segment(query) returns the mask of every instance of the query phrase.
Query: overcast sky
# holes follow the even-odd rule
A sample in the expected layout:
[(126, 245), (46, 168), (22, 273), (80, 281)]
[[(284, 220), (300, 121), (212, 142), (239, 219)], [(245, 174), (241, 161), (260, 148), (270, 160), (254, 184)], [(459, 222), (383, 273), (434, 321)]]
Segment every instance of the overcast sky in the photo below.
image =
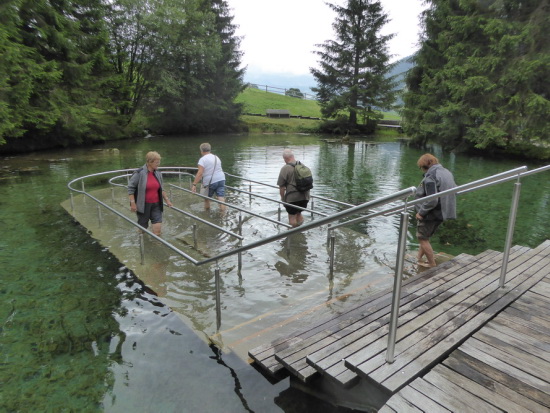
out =
[[(244, 52), (242, 63), (251, 69), (267, 73), (290, 74), (308, 74), (310, 67), (315, 66), (318, 59), (312, 52), (316, 49), (315, 45), (334, 38), (332, 28), (336, 14), (326, 5), (324, 0), (226, 0), (234, 17), (233, 23), (239, 26), (236, 34), (243, 37), (240, 50)], [(396, 55), (392, 61), (411, 55), (417, 50), (419, 17), (423, 9), (422, 0), (380, 0), (391, 21), (384, 27), (383, 34), (395, 33), (396, 35), (389, 43), (390, 53)], [(342, 5), (346, 0), (334, 0), (329, 3)]]

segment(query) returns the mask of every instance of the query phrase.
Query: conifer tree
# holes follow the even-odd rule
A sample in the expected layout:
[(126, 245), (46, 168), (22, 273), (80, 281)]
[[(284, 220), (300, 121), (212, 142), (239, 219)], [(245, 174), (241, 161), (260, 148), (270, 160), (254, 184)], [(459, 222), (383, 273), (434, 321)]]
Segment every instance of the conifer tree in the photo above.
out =
[(322, 113), (325, 117), (334, 118), (349, 113), (348, 121), (350, 128), (356, 128), (359, 114), (363, 115), (365, 123), (370, 119), (380, 118), (379, 109), (390, 109), (395, 101), (395, 79), (387, 76), (392, 67), (389, 63), (390, 56), (387, 49), (387, 43), (394, 35), (381, 35), (380, 30), (389, 21), (378, 0), (348, 0), (345, 6), (328, 4), (337, 14), (333, 27), (337, 38), (316, 46), (322, 48), (315, 53), (320, 57), (319, 68), (309, 68), (318, 85), (313, 91), (317, 93)]
[(406, 131), (421, 145), (429, 141), (439, 142), (448, 149), (474, 147), (491, 151), (504, 149), (509, 152), (522, 153), (527, 144), (540, 144), (549, 139), (550, 88), (548, 80), (550, 61), (550, 39), (547, 32), (550, 22), (550, 7), (547, 0), (529, 0), (518, 2), (514, 0), (484, 1), (431, 0), (429, 9), (424, 13), (424, 32), (420, 50), (415, 58), (416, 66), (407, 77), (408, 92), (404, 96), (405, 106), (403, 113)]
[[(1, 56), (0, 69), (4, 92), (0, 97), (0, 111), (4, 112), (7, 121), (1, 131), (0, 140), (27, 136), (64, 144), (81, 141), (90, 137), (98, 123), (93, 110), (102, 100), (99, 84), (106, 72), (104, 57), (105, 31), (102, 16), (103, 9), (100, 0), (88, 0), (84, 3), (66, 0), (16, 0), (2, 4), (0, 39)], [(42, 146), (38, 141), (35, 146)]]

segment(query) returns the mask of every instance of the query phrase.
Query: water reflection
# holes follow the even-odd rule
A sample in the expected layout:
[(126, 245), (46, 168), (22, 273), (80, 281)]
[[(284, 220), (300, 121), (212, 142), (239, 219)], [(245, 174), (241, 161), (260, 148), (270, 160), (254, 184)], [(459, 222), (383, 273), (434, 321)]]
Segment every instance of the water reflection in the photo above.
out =
[[(2, 271), (0, 310), (4, 317), (0, 330), (2, 357), (2, 409), (9, 411), (181, 411), (182, 406), (191, 411), (309, 411), (336, 411), (330, 407), (288, 388), (288, 382), (270, 385), (253, 369), (233, 354), (214, 354), (202, 338), (215, 332), (214, 275), (212, 267), (197, 269), (161, 248), (151, 245), (144, 265), (149, 281), (143, 284), (106, 249), (98, 244), (58, 206), (68, 198), (67, 180), (100, 171), (136, 167), (149, 149), (161, 152), (164, 165), (196, 165), (196, 147), (208, 139), (223, 157), (225, 171), (274, 185), (281, 165), (281, 150), (289, 145), (314, 172), (315, 194), (357, 204), (419, 183), (421, 177), (415, 162), (423, 152), (399, 142), (359, 141), (350, 145), (330, 144), (310, 135), (172, 137), (108, 143), (100, 147), (61, 150), (5, 158), (0, 178), (0, 207), (11, 213), (1, 216), (0, 262)], [(310, 308), (325, 305), (327, 312), (337, 313), (362, 292), (366, 294), (390, 285), (398, 226), (395, 217), (383, 217), (337, 232), (335, 272), (329, 276), (326, 234), (320, 230), (292, 241), (290, 255), (283, 241), (244, 256), (242, 275), (237, 274), (236, 258), (221, 262), (223, 315), (222, 328), (228, 329), (250, 323), (251, 331), (260, 332), (270, 320), (271, 311), (288, 320), (296, 315), (296, 297), (304, 297), (303, 304)], [(458, 220), (441, 227), (433, 244), (436, 250), (456, 254), (463, 252), (478, 253), (486, 249), (502, 250), (513, 184), (505, 184), (458, 197)], [(533, 247), (550, 237), (550, 181), (545, 174), (524, 179), (514, 243)], [(525, 162), (448, 154), (435, 147), (430, 149), (453, 173), (459, 185), (519, 166)], [(264, 225), (250, 217), (244, 221), (244, 231), (260, 238), (281, 231), (274, 224)], [(198, 229), (208, 241), (204, 253), (230, 248), (237, 241)], [(137, 252), (137, 237), (125, 226), (113, 229), (122, 247)], [(249, 349), (264, 342), (236, 329), (222, 334), (223, 341), (245, 340)], [(176, 219), (167, 215), (167, 235), (174, 237), (189, 230), (190, 221)], [(273, 218), (278, 214), (274, 206), (240, 197), (245, 208), (260, 208)], [(238, 219), (231, 212), (225, 218), (203, 215), (234, 230)], [(342, 208), (319, 201), (315, 207), (330, 214)], [(409, 250), (414, 250), (414, 222), (409, 230)], [(248, 190), (239, 180), (228, 180), (228, 184)], [(317, 315), (304, 315), (303, 323), (313, 323)], [(265, 193), (277, 197), (277, 190), (265, 189)], [(377, 272), (382, 267), (389, 276)]]
[(275, 268), (281, 275), (289, 278), (294, 283), (304, 283), (308, 277), (308, 273), (306, 270), (307, 263), (309, 255), (307, 244), (307, 235), (304, 233), (298, 233), (290, 236), (278, 243), (279, 247), (276, 255), (281, 258), (275, 263)]

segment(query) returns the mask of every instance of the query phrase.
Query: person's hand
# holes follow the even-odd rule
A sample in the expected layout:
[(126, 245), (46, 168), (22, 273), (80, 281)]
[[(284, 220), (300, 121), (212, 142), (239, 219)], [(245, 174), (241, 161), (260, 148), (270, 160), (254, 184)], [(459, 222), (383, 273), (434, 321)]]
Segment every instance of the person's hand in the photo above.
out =
[(418, 213), (416, 213), (416, 219), (419, 220), (423, 220), (423, 216)]
[(137, 207), (135, 202), (133, 202), (130, 204), (130, 208), (132, 212), (137, 212)]
[(196, 185), (192, 185), (192, 188), (191, 189), (193, 193), (196, 193)]
[(169, 199), (167, 199), (166, 202), (168, 207), (172, 207), (173, 205)]

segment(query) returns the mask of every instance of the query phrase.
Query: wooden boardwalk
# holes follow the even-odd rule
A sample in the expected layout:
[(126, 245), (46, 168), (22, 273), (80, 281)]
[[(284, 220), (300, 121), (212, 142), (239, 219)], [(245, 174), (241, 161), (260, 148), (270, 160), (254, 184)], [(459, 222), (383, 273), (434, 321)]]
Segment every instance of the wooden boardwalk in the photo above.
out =
[[(403, 284), (394, 363), (390, 364), (385, 361), (391, 302), (391, 291), (385, 291), (371, 297), (363, 305), (291, 336), (249, 351), (250, 355), (258, 366), (273, 377), (281, 377), (287, 374), (301, 383), (317, 386), (320, 380), (342, 390), (358, 387), (370, 389), (388, 403), (383, 409), (401, 411), (404, 405), (412, 411), (431, 400), (437, 411), (446, 411), (443, 403), (462, 381), (458, 378), (454, 383), (449, 379), (451, 370), (457, 374), (457, 365), (474, 375), (487, 389), (497, 385), (494, 376), (508, 373), (504, 366), (491, 359), (492, 374), (482, 369), (480, 374), (471, 365), (476, 358), (491, 357), (501, 361), (510, 350), (511, 344), (499, 353), (488, 348), (505, 341), (501, 334), (508, 334), (516, 340), (518, 335), (503, 331), (499, 326), (507, 323), (511, 313), (531, 319), (536, 318), (539, 335), (548, 334), (550, 327), (548, 311), (550, 299), (539, 291), (548, 291), (550, 272), (550, 240), (536, 248), (514, 247), (510, 254), (505, 288), (498, 288), (502, 254), (494, 251), (487, 251), (475, 257), (462, 255), (419, 276), (406, 280)], [(541, 358), (540, 354), (548, 350), (549, 343), (534, 336), (528, 351), (531, 362), (519, 361), (520, 365), (533, 365), (535, 369), (524, 374), (532, 374), (534, 379), (523, 387), (514, 387), (517, 393), (530, 400), (535, 400), (524, 394), (529, 391), (537, 392), (536, 403), (544, 407), (534, 411), (543, 411), (549, 408), (548, 400), (550, 392), (548, 376), (537, 370), (537, 363), (548, 363), (548, 356)], [(435, 386), (435, 376), (447, 391), (425, 390)], [(501, 332), (495, 338), (489, 338), (494, 331)], [(436, 400), (436, 394), (441, 394), (442, 400)], [(550, 371), (545, 364), (541, 371)], [(491, 403), (488, 395), (481, 397)], [(456, 411), (450, 404), (447, 410)]]

